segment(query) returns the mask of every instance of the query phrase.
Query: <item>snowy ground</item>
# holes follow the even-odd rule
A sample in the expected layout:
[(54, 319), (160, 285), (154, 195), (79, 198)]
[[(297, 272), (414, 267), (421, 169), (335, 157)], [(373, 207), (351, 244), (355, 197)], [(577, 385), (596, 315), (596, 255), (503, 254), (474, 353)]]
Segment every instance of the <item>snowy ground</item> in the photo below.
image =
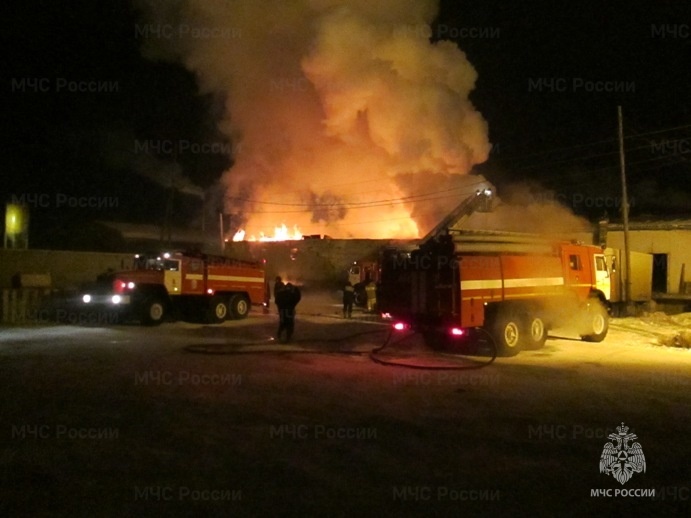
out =
[(667, 315), (661, 312), (657, 312), (640, 317), (616, 319), (613, 323), (614, 329), (630, 331), (641, 340), (656, 345), (675, 347), (691, 348), (691, 313), (685, 313), (674, 315)]
[[(691, 350), (659, 345), (687, 332), (690, 314), (613, 320), (608, 338), (601, 344), (584, 343), (564, 331), (555, 330), (544, 349), (498, 359), (488, 367), (477, 368), (486, 358), (431, 354), (416, 337), (382, 351), (382, 358), (431, 366), (456, 366), (464, 370), (429, 370), (384, 366), (371, 360), (369, 352), (385, 340), (386, 328), (358, 310), (353, 321), (341, 318), (337, 294), (307, 294), (299, 312), (295, 344), (275, 344), (276, 315), (253, 314), (248, 320), (215, 326), (177, 322), (150, 329), (136, 326), (54, 326), (0, 329), (0, 377), (3, 381), (0, 516), (429, 516), (583, 516), (598, 513), (633, 516), (687, 514), (691, 497), (688, 432), (691, 428)], [(599, 458), (608, 435), (623, 421), (635, 432), (646, 456), (647, 468), (623, 485), (598, 470)], [(639, 491), (627, 497), (613, 492), (624, 489)], [(591, 496), (594, 490), (608, 491), (613, 496)]]

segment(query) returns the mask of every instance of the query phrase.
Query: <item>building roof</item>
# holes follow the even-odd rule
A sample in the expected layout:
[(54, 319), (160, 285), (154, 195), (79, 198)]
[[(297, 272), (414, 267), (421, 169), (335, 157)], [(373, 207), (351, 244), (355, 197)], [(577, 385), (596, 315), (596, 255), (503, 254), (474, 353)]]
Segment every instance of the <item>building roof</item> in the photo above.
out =
[[(656, 220), (651, 219), (649, 220), (639, 220), (629, 221), (629, 230), (635, 231), (638, 230), (691, 230), (691, 219)], [(607, 228), (611, 231), (619, 231), (623, 230), (623, 223), (609, 223)]]
[(196, 230), (183, 228), (171, 228), (169, 232), (167, 229), (162, 232), (161, 226), (150, 224), (142, 224), (119, 222), (113, 222), (101, 221), (99, 223), (120, 233), (123, 239), (130, 243), (147, 243), (158, 244), (169, 241), (171, 245), (185, 246), (183, 247), (194, 246), (200, 247), (209, 239), (200, 230)]

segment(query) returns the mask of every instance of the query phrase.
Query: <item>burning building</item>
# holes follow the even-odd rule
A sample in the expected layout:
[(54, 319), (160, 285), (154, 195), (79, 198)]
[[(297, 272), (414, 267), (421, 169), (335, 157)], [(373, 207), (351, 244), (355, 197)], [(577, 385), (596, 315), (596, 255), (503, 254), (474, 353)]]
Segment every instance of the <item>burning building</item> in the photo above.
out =
[(178, 61), (197, 75), (200, 91), (223, 97), (225, 109), (219, 127), (234, 143), (233, 165), (223, 176), (226, 210), (238, 224), (229, 237), (273, 237), (272, 228), (289, 229), (291, 238), (300, 232), (338, 237), (416, 238), (424, 227), (436, 222), (468, 192), (467, 175), (474, 165), (486, 160), (490, 149), (487, 124), (468, 98), (478, 76), (462, 51), (451, 41), (433, 41), (431, 26), (438, 9), (437, 0), (353, 0), (249, 1), (215, 2), (192, 0), (173, 2), (145, 2), (138, 2), (145, 20), (173, 29), (169, 38), (148, 38), (142, 51), (151, 58)]

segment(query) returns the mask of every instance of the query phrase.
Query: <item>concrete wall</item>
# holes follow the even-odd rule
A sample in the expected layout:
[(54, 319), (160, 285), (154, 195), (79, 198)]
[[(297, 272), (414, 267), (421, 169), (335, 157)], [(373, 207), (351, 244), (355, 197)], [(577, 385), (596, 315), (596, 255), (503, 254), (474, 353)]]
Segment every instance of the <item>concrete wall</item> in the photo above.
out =
[(37, 273), (50, 273), (52, 278), (52, 289), (75, 289), (83, 283), (95, 281), (97, 276), (110, 268), (117, 270), (124, 269), (130, 266), (134, 254), (40, 250), (14, 250), (0, 249), (0, 288), (8, 288), (12, 286), (12, 277), (18, 273), (32, 274)]
[[(344, 280), (345, 271), (354, 261), (376, 257), (383, 246), (409, 246), (411, 241), (356, 239), (352, 240), (330, 239), (308, 239), (299, 241), (229, 243), (225, 254), (235, 257), (264, 261), (269, 279), (279, 275), (288, 281), (300, 284), (328, 287), (337, 286)], [(51, 273), (52, 287), (58, 289), (76, 288), (83, 283), (95, 281), (96, 276), (110, 268), (117, 270), (129, 267), (133, 254), (34, 250), (0, 250), (0, 288), (12, 287), (11, 280), (16, 273)], [(631, 230), (631, 251), (655, 254), (668, 254), (668, 272), (667, 287), (668, 293), (678, 293), (683, 264), (685, 266), (685, 281), (691, 281), (691, 230)], [(608, 247), (624, 249), (623, 231), (610, 230), (607, 237)], [(592, 235), (583, 234), (583, 241), (592, 242)]]
[(0, 289), (0, 322), (7, 324), (46, 323), (50, 322), (51, 312), (47, 309), (45, 309), (44, 302), (50, 299), (51, 291), (46, 289)]
[[(676, 230), (633, 230), (629, 231), (630, 239), (630, 247), (632, 251), (654, 254), (668, 254), (667, 275), (667, 293), (676, 294), (680, 293), (680, 283), (683, 264), (686, 282), (691, 281), (691, 230)], [(608, 246), (624, 250), (624, 231), (614, 231), (610, 230), (607, 237)]]

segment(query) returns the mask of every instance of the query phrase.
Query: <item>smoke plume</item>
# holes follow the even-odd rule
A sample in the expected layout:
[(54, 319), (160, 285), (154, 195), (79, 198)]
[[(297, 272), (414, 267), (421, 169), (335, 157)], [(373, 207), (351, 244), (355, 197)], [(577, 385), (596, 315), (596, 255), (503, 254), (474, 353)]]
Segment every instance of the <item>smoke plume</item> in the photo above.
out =
[(529, 182), (519, 182), (504, 187), (491, 212), (473, 214), (465, 224), (465, 229), (503, 231), (541, 234), (547, 237), (563, 238), (575, 233), (586, 233), (592, 231), (591, 225), (587, 219), (576, 215), (564, 204), (565, 200), (563, 196), (539, 185)]
[(250, 0), (185, 0), (166, 2), (138, 1), (144, 20), (166, 30), (167, 36), (145, 38), (143, 53), (153, 59), (177, 60), (196, 73), (201, 91), (225, 94), (226, 106), (220, 130), (234, 142), (234, 164), (222, 177), (227, 191), (226, 210), (244, 221), (248, 234), (258, 233), (284, 223), (290, 227), (296, 223), (304, 233), (322, 233), (337, 237), (415, 237), (444, 208), (454, 206), (469, 193), (451, 187), (476, 164), (486, 161), (490, 147), (486, 123), (468, 99), (476, 80), (476, 72), (462, 51), (451, 41), (430, 42), (430, 25), (437, 12), (437, 0), (273, 0), (261, 2)]

